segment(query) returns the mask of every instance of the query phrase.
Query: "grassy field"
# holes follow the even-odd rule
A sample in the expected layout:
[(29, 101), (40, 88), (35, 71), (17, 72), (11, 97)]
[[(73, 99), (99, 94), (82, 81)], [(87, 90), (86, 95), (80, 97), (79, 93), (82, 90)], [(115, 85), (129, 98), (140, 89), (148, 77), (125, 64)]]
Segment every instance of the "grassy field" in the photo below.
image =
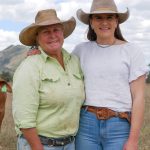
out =
[[(0, 134), (0, 150), (16, 150), (16, 137), (14, 127), (14, 125), (11, 112), (11, 94), (9, 94), (8, 97), (6, 105), (6, 112), (4, 120), (2, 126), (2, 132)], [(150, 150), (150, 84), (148, 85), (146, 85), (146, 93), (145, 97), (146, 101), (145, 118), (144, 123), (142, 129), (139, 145), (139, 150)]]
[(2, 130), (0, 134), (0, 150), (16, 150), (16, 134), (14, 129), (14, 125), (12, 117), (12, 113), (11, 113), (12, 111), (11, 106), (12, 98), (11, 100), (12, 95), (10, 94), (9, 93), (7, 98), (6, 105), (6, 111), (4, 119), (2, 125)]

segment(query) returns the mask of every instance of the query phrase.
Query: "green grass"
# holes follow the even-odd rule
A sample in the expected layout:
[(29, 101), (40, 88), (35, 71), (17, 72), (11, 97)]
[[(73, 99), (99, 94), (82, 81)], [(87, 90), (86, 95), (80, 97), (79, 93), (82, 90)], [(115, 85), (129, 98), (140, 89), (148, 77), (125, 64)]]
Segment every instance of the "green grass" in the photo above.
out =
[[(6, 112), (4, 120), (2, 126), (2, 130), (0, 134), (0, 146), (3, 148), (0, 148), (0, 150), (16, 150), (16, 136), (14, 128), (14, 125), (11, 112), (12, 112), (11, 107), (11, 94), (9, 94), (8, 97), (6, 105)], [(146, 92), (145, 96), (146, 104), (144, 122), (141, 132), (141, 134), (139, 144), (139, 150), (150, 150), (150, 84), (147, 84), (146, 87)]]

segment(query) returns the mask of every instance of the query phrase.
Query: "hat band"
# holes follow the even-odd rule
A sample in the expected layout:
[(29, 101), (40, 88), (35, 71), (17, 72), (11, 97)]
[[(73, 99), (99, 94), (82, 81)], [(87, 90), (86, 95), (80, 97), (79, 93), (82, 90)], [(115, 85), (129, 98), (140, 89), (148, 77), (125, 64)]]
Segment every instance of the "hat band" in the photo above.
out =
[(57, 22), (56, 21), (60, 22), (60, 19), (59, 19), (55, 17), (46, 17), (44, 18), (39, 18), (35, 20), (35, 24), (41, 24), (45, 22), (47, 22), (53, 20), (53, 22)]
[(102, 8), (98, 8), (90, 12), (92, 12), (105, 11), (115, 12), (118, 13), (116, 9), (112, 9), (107, 7), (100, 7)]

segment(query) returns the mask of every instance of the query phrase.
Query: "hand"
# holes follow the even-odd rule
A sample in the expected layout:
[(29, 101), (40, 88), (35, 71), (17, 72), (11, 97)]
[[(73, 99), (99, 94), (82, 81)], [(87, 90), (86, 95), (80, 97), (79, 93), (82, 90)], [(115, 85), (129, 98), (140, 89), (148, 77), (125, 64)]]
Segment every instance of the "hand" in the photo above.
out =
[(29, 50), (27, 53), (27, 57), (28, 56), (34, 55), (41, 54), (40, 50), (36, 49), (31, 49), (33, 50)]
[(134, 142), (128, 139), (128, 140), (125, 144), (123, 148), (123, 150), (138, 150), (138, 142)]
[(35, 147), (31, 147), (32, 150), (44, 150), (44, 149), (43, 145), (36, 145)]

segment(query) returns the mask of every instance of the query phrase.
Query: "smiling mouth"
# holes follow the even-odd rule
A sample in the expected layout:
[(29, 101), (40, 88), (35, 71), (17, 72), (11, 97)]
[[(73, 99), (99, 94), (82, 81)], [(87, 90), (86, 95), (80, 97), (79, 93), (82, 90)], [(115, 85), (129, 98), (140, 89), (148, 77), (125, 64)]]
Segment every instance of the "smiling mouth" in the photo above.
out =
[(98, 28), (103, 31), (107, 31), (111, 29), (109, 28)]
[(48, 44), (55, 44), (59, 42), (57, 41), (52, 41), (48, 42)]

